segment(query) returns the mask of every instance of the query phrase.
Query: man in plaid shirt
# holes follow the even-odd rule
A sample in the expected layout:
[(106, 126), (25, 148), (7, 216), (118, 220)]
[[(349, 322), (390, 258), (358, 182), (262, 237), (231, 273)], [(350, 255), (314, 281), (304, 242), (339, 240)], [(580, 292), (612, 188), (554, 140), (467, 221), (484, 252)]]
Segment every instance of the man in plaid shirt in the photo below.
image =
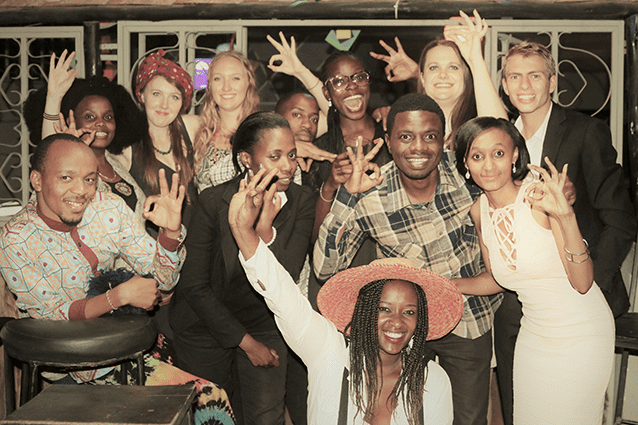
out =
[[(348, 267), (354, 255), (366, 237), (372, 237), (377, 243), (378, 257), (402, 257), (410, 259), (416, 266), (432, 271), (450, 279), (475, 277), (483, 273), (485, 278), (492, 279), (485, 271), (481, 258), (479, 241), (469, 210), (477, 194), (457, 172), (453, 152), (443, 152), (445, 117), (436, 102), (424, 94), (413, 93), (402, 97), (393, 105), (387, 120), (388, 134), (385, 138), (394, 160), (380, 168), (359, 152), (356, 156), (350, 151), (353, 168), (352, 176), (337, 192), (330, 212), (322, 224), (314, 250), (314, 267), (319, 279), (326, 280), (339, 271)], [(454, 407), (454, 424), (486, 424), (492, 344), (491, 330), (494, 314), (503, 296), (499, 294), (491, 297), (464, 296), (464, 312), (461, 320), (452, 333), (439, 340), (430, 342), (429, 347), (449, 376), (452, 384)]]

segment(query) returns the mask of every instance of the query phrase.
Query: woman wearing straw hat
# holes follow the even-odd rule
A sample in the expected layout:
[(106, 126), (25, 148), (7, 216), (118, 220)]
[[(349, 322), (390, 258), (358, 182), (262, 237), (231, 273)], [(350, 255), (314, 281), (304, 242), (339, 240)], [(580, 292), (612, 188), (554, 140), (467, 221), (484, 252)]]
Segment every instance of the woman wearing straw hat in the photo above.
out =
[(453, 421), (451, 387), (447, 376), (441, 367), (425, 358), (424, 341), (440, 338), (453, 329), (460, 319), (462, 311), (462, 297), (454, 284), (439, 275), (411, 266), (409, 261), (401, 259), (380, 260), (369, 265), (346, 270), (336, 275), (325, 284), (317, 298), (323, 316), (316, 313), (285, 270), (256, 234), (253, 225), (260, 212), (266, 187), (278, 170), (261, 170), (248, 182), (242, 181), (239, 192), (232, 199), (229, 209), (229, 223), (241, 253), (240, 260), (252, 285), (266, 300), (286, 341), (307, 365), (309, 376), (308, 419), (311, 424), (447, 424)]

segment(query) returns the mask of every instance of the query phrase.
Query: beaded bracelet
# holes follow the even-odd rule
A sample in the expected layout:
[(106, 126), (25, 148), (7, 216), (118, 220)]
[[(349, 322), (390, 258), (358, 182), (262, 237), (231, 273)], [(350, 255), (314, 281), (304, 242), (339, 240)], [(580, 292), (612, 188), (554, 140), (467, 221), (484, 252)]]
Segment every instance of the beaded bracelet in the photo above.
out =
[(106, 291), (106, 297), (109, 304), (112, 310), (110, 311), (112, 312), (116, 310), (118, 309), (112, 304), (112, 303), (109, 296), (110, 289)]
[(273, 244), (273, 243), (275, 240), (277, 235), (277, 231), (275, 227), (274, 226), (272, 227), (273, 235), (271, 239), (266, 245), (268, 247)]

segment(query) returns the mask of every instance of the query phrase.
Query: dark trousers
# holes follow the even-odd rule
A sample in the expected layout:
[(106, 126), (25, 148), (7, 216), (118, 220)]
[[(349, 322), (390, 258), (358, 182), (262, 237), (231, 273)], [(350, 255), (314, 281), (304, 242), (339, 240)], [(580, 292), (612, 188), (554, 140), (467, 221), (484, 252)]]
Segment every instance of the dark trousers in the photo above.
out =
[(295, 425), (307, 425), (307, 420), (308, 381), (307, 369), (303, 361), (289, 348), (288, 355), (285, 402), (292, 421)]
[(215, 339), (208, 333), (199, 329), (190, 328), (183, 332), (174, 332), (175, 346), (179, 367), (188, 372), (217, 384), (227, 391), (238, 425), (280, 425), (284, 423), (284, 398), (285, 394), (288, 348), (278, 331), (251, 333), (252, 337), (276, 350), (279, 357), (279, 367), (259, 367), (253, 366), (244, 351), (238, 347), (229, 349), (220, 347)]
[(495, 314), (494, 325), (494, 346), (497, 364), (496, 369), (504, 421), (504, 425), (513, 425), (513, 371), (514, 353), (517, 337), (520, 327), (520, 321), (522, 317), (522, 307), (515, 292), (509, 291), (505, 291), (502, 303)]
[(428, 348), (439, 356), (439, 363), (449, 376), (452, 388), (454, 409), (454, 425), (486, 425), (489, 397), (490, 373), (490, 365), (492, 354), (492, 335), (490, 331), (475, 340), (463, 338), (450, 334), (438, 340), (428, 342)]

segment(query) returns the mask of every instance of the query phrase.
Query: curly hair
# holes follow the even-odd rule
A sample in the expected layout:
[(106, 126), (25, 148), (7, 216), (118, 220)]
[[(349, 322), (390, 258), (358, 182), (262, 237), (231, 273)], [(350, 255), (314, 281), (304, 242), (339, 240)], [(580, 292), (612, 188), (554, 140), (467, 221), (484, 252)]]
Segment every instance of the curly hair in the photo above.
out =
[(457, 45), (453, 42), (442, 39), (438, 39), (432, 41), (425, 46), (421, 54), (419, 62), (419, 74), (417, 89), (418, 93), (426, 93), (423, 83), (423, 76), (428, 52), (438, 46), (448, 47), (452, 49), (458, 57), (463, 74), (464, 90), (460, 98), (457, 102), (449, 118), (450, 125), (448, 141), (453, 141), (456, 133), (461, 126), (469, 120), (477, 116), (476, 102), (473, 79), (471, 72), (467, 64), (463, 58)]
[[(67, 119), (70, 110), (74, 110), (83, 99), (89, 96), (99, 96), (108, 100), (114, 112), (116, 127), (114, 137), (107, 149), (111, 154), (119, 154), (125, 148), (141, 140), (147, 132), (147, 122), (143, 113), (136, 105), (130, 93), (122, 86), (109, 80), (104, 77), (94, 76), (87, 79), (76, 79), (63, 98), (60, 110)], [(47, 86), (31, 93), (24, 104), (23, 111), (26, 123), (30, 133), (30, 140), (35, 146), (40, 142), (42, 131), (42, 116), (45, 109)]]
[[(357, 408), (357, 414), (363, 412), (365, 422), (370, 422), (374, 416), (373, 410), (381, 391), (383, 374), (379, 350), (378, 324), (379, 304), (384, 287), (391, 280), (385, 279), (371, 282), (363, 287), (359, 292), (351, 323), (346, 328), (346, 333), (349, 328), (351, 390), (354, 395), (354, 401)], [(399, 401), (402, 397), (410, 425), (419, 424), (418, 416), (423, 404), (423, 395), (428, 359), (426, 355), (426, 340), (428, 332), (428, 323), (427, 300), (424, 292), (419, 285), (409, 282), (412, 285), (417, 296), (417, 323), (412, 342), (412, 348), (404, 347), (402, 351), (403, 366), (399, 377), (386, 403), (391, 403), (393, 410)], [(377, 373), (377, 365), (381, 365), (381, 372)], [(367, 397), (363, 400), (364, 392)]]
[(213, 141), (213, 136), (221, 120), (219, 113), (218, 106), (214, 99), (212, 84), (212, 73), (210, 72), (217, 61), (225, 57), (232, 57), (241, 62), (247, 72), (248, 78), (248, 87), (245, 99), (243, 103), (241, 116), (238, 124), (242, 121), (249, 115), (259, 110), (260, 102), (256, 87), (256, 79), (254, 69), (247, 57), (240, 52), (236, 51), (218, 52), (210, 64), (206, 92), (202, 100), (203, 105), (199, 115), (202, 122), (202, 128), (194, 144), (194, 161), (197, 168), (201, 162), (208, 148)]

